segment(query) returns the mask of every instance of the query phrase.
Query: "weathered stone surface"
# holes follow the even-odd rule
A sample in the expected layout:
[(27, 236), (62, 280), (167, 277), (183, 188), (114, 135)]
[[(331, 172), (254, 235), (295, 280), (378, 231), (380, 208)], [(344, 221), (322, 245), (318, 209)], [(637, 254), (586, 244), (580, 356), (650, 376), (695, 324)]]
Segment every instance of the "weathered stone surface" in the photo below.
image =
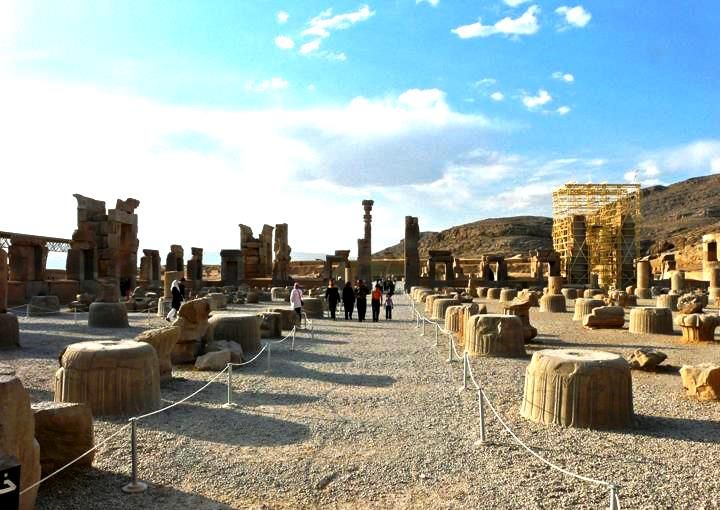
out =
[(295, 311), (286, 307), (280, 308), (270, 307), (265, 310), (268, 312), (279, 313), (281, 316), (281, 330), (291, 330), (296, 324), (297, 319), (297, 315)]
[(159, 363), (159, 372), (161, 380), (168, 380), (172, 378), (172, 365), (171, 354), (180, 337), (181, 331), (180, 327), (175, 325), (166, 327), (144, 331), (134, 339), (139, 342), (144, 342), (152, 345), (157, 354)]
[(544, 294), (540, 299), (540, 312), (563, 313), (567, 311), (567, 307), (565, 297), (561, 294)]
[(609, 295), (604, 301), (609, 305), (617, 306), (627, 308), (637, 306), (637, 297), (633, 295), (630, 295), (623, 291), (614, 290), (609, 293)]
[(679, 295), (683, 293), (685, 289), (685, 275), (683, 271), (675, 271), (671, 276), (671, 288), (670, 293), (672, 294)]
[(677, 305), (679, 298), (679, 294), (663, 294), (656, 297), (656, 307), (661, 308), (667, 308), (673, 311), (677, 311)]
[(589, 299), (585, 298), (579, 298), (575, 300), (574, 306), (574, 310), (573, 321), (582, 321), (585, 315), (590, 314), (592, 310), (599, 307), (604, 306), (604, 302), (600, 300)]
[(589, 328), (621, 328), (624, 326), (625, 318), (624, 316), (625, 312), (623, 307), (617, 306), (601, 306), (593, 309), (590, 314), (584, 315), (583, 320), (583, 326)]
[(526, 370), (523, 402), (520, 415), (532, 421), (548, 425), (600, 429), (631, 427), (634, 417), (632, 395), (632, 381), (628, 364), (621, 356), (611, 353), (600, 351), (565, 349), (548, 349), (535, 352)]
[(221, 350), (207, 353), (198, 357), (195, 362), (195, 369), (200, 370), (219, 371), (225, 368), (231, 361), (231, 352), (228, 350)]
[(0, 250), (0, 314), (7, 313), (8, 280), (9, 272), (7, 254), (1, 247)]
[(446, 298), (449, 297), (442, 293), (435, 293), (425, 296), (424, 303), (425, 303), (424, 307), (425, 315), (430, 317), (432, 314), (432, 310), (433, 304), (436, 299)]
[(131, 416), (151, 411), (160, 407), (159, 368), (157, 353), (154, 348), (146, 343), (127, 340), (105, 340), (83, 342), (71, 344), (64, 350), (60, 357), (61, 368), (55, 373), (55, 402), (80, 402), (87, 403), (95, 416)]
[(289, 290), (283, 287), (272, 287), (270, 293), (271, 291), (271, 301), (281, 301), (285, 302), (289, 301), (289, 297), (290, 293)]
[(631, 369), (653, 370), (667, 358), (666, 354), (658, 350), (647, 347), (636, 349), (629, 357), (628, 362)]
[(707, 342), (714, 341), (715, 334), (715, 330), (720, 324), (720, 318), (716, 315), (696, 313), (690, 314), (680, 314), (676, 317), (675, 322), (680, 328), (683, 336), (683, 340), (687, 342)]
[(272, 312), (261, 312), (257, 314), (261, 321), (260, 329), (262, 338), (277, 338), (282, 336), (282, 317), (280, 313)]
[(210, 303), (207, 297), (188, 301), (182, 303), (178, 313), (178, 318), (173, 325), (177, 326), (181, 329), (180, 336), (171, 353), (171, 360), (173, 364), (193, 363), (198, 354), (201, 346), (201, 340), (208, 330), (210, 314)]
[(548, 284), (549, 294), (561, 294), (563, 283), (563, 277), (559, 276), (548, 276)]
[(497, 288), (488, 288), (487, 293), (487, 299), (497, 300), (500, 298), (501, 290), (503, 289)]
[(259, 293), (255, 291), (251, 291), (246, 294), (246, 303), (253, 304), (257, 304), (259, 301)]
[(577, 297), (577, 290), (573, 288), (562, 288), (560, 292), (566, 299), (571, 300), (575, 300)]
[(713, 363), (704, 363), (694, 366), (685, 365), (680, 370), (680, 374), (682, 379), (682, 383), (687, 395), (704, 401), (713, 400), (720, 400), (720, 365)]
[(220, 340), (225, 340), (234, 341), (240, 344), (244, 353), (257, 352), (262, 348), (260, 327), (261, 319), (255, 315), (234, 315), (215, 315), (209, 321), (209, 325), (204, 341), (208, 343)]
[(510, 303), (503, 304), (503, 311), (505, 315), (511, 315), (518, 316), (521, 320), (523, 324), (524, 338), (524, 343), (528, 342), (537, 336), (537, 329), (530, 324), (530, 315), (529, 310), (532, 302), (531, 295), (528, 295), (516, 298)]
[(323, 300), (319, 298), (312, 298), (308, 297), (303, 299), (304, 302), (303, 307), (303, 311), (307, 314), (308, 318), (323, 318), (323, 313), (324, 307)]
[(478, 287), (476, 290), (476, 294), (478, 298), (486, 298), (489, 289), (486, 287)]
[(501, 303), (504, 302), (510, 302), (517, 297), (517, 290), (513, 289), (501, 289), (499, 300)]
[(117, 303), (96, 302), (91, 304), (89, 308), (88, 327), (109, 328), (129, 328), (127, 309), (124, 303)]
[(211, 311), (222, 310), (226, 309), (227, 305), (227, 298), (225, 294), (217, 292), (208, 293), (207, 298), (209, 300), (210, 306)]
[(677, 301), (677, 310), (683, 314), (696, 314), (701, 313), (704, 307), (707, 303), (704, 297), (696, 294), (687, 293), (679, 297)]
[(604, 296), (604, 292), (602, 289), (596, 288), (592, 288), (588, 289), (583, 290), (583, 298), (588, 299), (599, 299), (595, 296), (600, 295)]
[(672, 334), (673, 330), (672, 325), (672, 313), (669, 308), (647, 307), (637, 307), (630, 310), (629, 332), (637, 334), (653, 333), (654, 334)]
[[(91, 408), (87, 404), (81, 403), (51, 402), (41, 402), (32, 405), (35, 422), (35, 437), (40, 446), (40, 461), (43, 477), (74, 460), (94, 446), (93, 419)], [(91, 467), (95, 452), (93, 451), (74, 463), (73, 467)]]
[(231, 363), (241, 363), (245, 361), (244, 352), (241, 345), (237, 342), (224, 340), (219, 340), (209, 343), (206, 347), (206, 352), (212, 352), (226, 350), (231, 353)]
[(19, 325), (17, 316), (11, 313), (0, 313), (0, 349), (14, 349), (20, 347), (19, 332)]
[[(37, 482), (40, 478), (41, 473), (40, 460), (40, 447), (34, 436), (35, 432), (34, 416), (31, 409), (29, 397), (21, 382), (10, 367), (0, 365), (0, 454), (9, 455), (17, 459), (21, 466), (21, 490)], [(33, 510), (38, 489), (34, 488), (20, 497), (20, 510)]]
[(516, 316), (494, 314), (472, 315), (466, 324), (467, 329), (465, 337), (465, 349), (470, 356), (521, 357), (525, 355), (523, 323), (520, 318)]
[(443, 321), (445, 318), (445, 313), (447, 309), (451, 306), (460, 304), (459, 300), (453, 298), (445, 297), (446, 298), (435, 299), (433, 302), (433, 306), (431, 318), (436, 321)]
[(29, 301), (28, 312), (30, 316), (45, 316), (59, 313), (60, 309), (60, 302), (58, 296), (32, 296)]

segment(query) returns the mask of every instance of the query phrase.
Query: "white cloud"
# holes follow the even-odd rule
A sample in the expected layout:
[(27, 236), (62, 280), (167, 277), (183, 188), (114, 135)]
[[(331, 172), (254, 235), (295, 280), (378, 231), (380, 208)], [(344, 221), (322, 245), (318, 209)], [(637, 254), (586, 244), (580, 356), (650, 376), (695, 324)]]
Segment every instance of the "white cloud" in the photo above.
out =
[(711, 165), (710, 165), (712, 174), (713, 173), (720, 173), (720, 155), (719, 157), (713, 158), (711, 161)]
[(5, 45), (11, 43), (19, 30), (20, 20), (20, 4), (14, 0), (4, 0), (0, 2), (0, 50)]
[(276, 15), (276, 19), (279, 24), (284, 24), (288, 21), (289, 17), (289, 14), (285, 11), (278, 11)]
[(485, 89), (488, 88), (497, 83), (497, 80), (493, 78), (484, 78), (482, 79), (477, 81), (472, 84), (473, 87), (481, 89)]
[(253, 81), (246, 82), (245, 86), (245, 90), (252, 92), (262, 92), (283, 90), (288, 88), (289, 84), (286, 80), (280, 77), (272, 77), (271, 79), (253, 82)]
[(546, 104), (552, 101), (552, 97), (545, 89), (540, 89), (536, 96), (523, 95), (522, 100), (523, 104), (529, 109), (533, 109)]
[(300, 46), (299, 53), (303, 55), (307, 55), (316, 51), (320, 48), (321, 43), (322, 39), (318, 38), (303, 44)]
[(525, 3), (529, 2), (531, 0), (503, 0), (505, 4), (513, 8)]
[[(501, 172), (498, 162), (458, 158), (479, 145), (497, 128), (484, 116), (455, 112), (448, 104), (443, 90), (412, 89), (398, 95), (376, 98), (357, 98), (347, 104), (303, 109), (221, 110), (194, 106), (176, 106), (122, 93), (77, 85), (3, 75), (0, 124), (0, 168), (11, 169), (14, 175), (31, 175), (45, 185), (32, 193), (34, 198), (58, 214), (49, 215), (26, 209), (27, 193), (10, 194), (0, 202), (0, 213), (8, 230), (69, 238), (76, 222), (74, 192), (114, 203), (115, 198), (138, 197), (141, 247), (166, 251), (170, 243), (204, 247), (207, 253), (224, 248), (237, 248), (237, 224), (239, 220), (257, 229), (264, 223), (289, 223), (290, 243), (295, 251), (324, 252), (355, 247), (362, 230), (361, 199), (376, 199), (373, 217), (383, 228), (374, 233), (374, 245), (379, 248), (394, 243), (402, 234), (404, 214), (422, 214), (424, 227), (433, 221), (430, 205), (445, 215), (445, 208), (437, 192), (413, 190), (415, 185), (436, 182), (446, 171), (457, 178), (478, 174), (480, 165), (490, 172)], [(212, 199), (179, 211), (175, 222), (167, 223), (167, 199), (156, 192), (167, 187), (167, 175), (189, 176), (198, 185), (213, 190)], [(323, 203), (334, 211), (320, 230), (312, 203)], [(243, 194), (242, 219), (238, 219), (236, 182), (259, 192)], [(284, 86), (281, 79), (251, 82), (251, 88), (270, 89)], [(196, 211), (213, 204), (214, 229), (207, 229), (207, 218)], [(106, 176), (111, 174), (124, 176), (109, 189)], [(267, 193), (273, 193), (273, 209), (266, 208)], [(482, 197), (475, 180), (471, 195)], [(73, 180), (57, 168), (72, 169)], [(28, 214), (11, 214), (22, 209)], [(467, 220), (479, 213), (473, 210)]]
[(284, 50), (288, 50), (294, 48), (294, 43), (293, 39), (287, 36), (281, 36), (283, 35), (275, 37), (275, 43), (277, 47)]
[(498, 34), (509, 36), (532, 35), (538, 32), (539, 28), (538, 20), (536, 16), (541, 10), (537, 5), (531, 5), (522, 15), (517, 18), (506, 17), (498, 21), (492, 25), (483, 25), (481, 18), (477, 22), (472, 24), (460, 26), (450, 31), (462, 39), (481, 37), (487, 37)]
[(439, 0), (416, 0), (416, 5), (420, 4), (421, 3), (426, 3), (432, 6), (433, 7), (435, 7), (439, 4)]
[(348, 29), (355, 24), (367, 20), (375, 14), (375, 11), (371, 11), (368, 5), (363, 5), (356, 11), (334, 15), (332, 13), (332, 9), (328, 9), (322, 12), (317, 16), (311, 19), (309, 23), (309, 27), (302, 32), (302, 36), (314, 36), (327, 39), (332, 31)]
[(553, 78), (557, 80), (563, 81), (569, 83), (573, 83), (575, 80), (574, 76), (570, 73), (554, 72), (552, 75)]
[(568, 114), (571, 110), (571, 108), (567, 106), (560, 106), (556, 111), (559, 115), (563, 116)]
[(591, 13), (585, 10), (582, 6), (579, 5), (571, 8), (566, 6), (558, 7), (555, 11), (558, 15), (563, 16), (566, 25), (579, 28), (585, 27), (590, 21), (592, 17)]
[(489, 96), (492, 100), (497, 101), (503, 101), (505, 97), (503, 93), (499, 91), (495, 91), (497, 92), (494, 92)]

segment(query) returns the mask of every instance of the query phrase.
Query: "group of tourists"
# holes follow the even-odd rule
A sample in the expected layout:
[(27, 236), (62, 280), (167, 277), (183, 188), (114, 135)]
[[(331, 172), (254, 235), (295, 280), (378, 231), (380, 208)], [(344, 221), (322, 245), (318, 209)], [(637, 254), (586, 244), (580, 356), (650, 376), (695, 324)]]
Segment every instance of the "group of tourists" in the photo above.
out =
[[(371, 299), (372, 322), (379, 322), (381, 307), (385, 307), (385, 320), (391, 320), (394, 306), (392, 297), (395, 291), (395, 282), (391, 280), (380, 280), (375, 283), (374, 289), (370, 290), (363, 280), (358, 280), (354, 286), (347, 281), (341, 291), (331, 279), (324, 295), (327, 301), (331, 319), (336, 320), (337, 307), (342, 299), (345, 320), (352, 320), (355, 308), (357, 310), (357, 316), (359, 323), (366, 320), (367, 296), (370, 295)], [(298, 283), (295, 283), (290, 295), (291, 306), (301, 319), (302, 315), (303, 297), (302, 290)]]

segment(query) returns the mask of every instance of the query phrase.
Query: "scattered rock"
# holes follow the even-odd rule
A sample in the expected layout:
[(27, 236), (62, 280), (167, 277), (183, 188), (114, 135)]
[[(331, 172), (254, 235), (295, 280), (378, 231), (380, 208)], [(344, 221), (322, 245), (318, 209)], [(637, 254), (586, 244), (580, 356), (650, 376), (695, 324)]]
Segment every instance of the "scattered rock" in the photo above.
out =
[(680, 370), (683, 386), (688, 396), (693, 396), (700, 400), (720, 400), (720, 365), (712, 363), (703, 363), (695, 366), (684, 365)]
[(667, 359), (667, 354), (655, 349), (644, 347), (645, 348), (640, 348), (633, 352), (627, 359), (631, 369), (654, 370), (662, 362)]
[(197, 358), (195, 362), (195, 368), (198, 370), (203, 370), (218, 371), (224, 369), (231, 360), (232, 355), (230, 350), (223, 350), (219, 351), (209, 352)]

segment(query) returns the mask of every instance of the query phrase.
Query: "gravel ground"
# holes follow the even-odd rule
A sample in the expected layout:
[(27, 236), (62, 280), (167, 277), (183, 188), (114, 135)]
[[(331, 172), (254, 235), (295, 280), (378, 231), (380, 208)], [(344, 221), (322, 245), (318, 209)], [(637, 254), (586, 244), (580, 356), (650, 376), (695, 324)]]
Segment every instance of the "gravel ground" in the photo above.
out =
[[(395, 321), (375, 323), (317, 320), (314, 340), (300, 334), (294, 353), (284, 345), (273, 349), (270, 372), (263, 357), (257, 365), (235, 370), (233, 396), (237, 409), (223, 409), (226, 396), (224, 376), (190, 402), (139, 423), (139, 477), (151, 486), (145, 494), (125, 495), (119, 488), (129, 480), (130, 462), (128, 434), (118, 435), (99, 451), (92, 470), (69, 470), (41, 485), (37, 509), (238, 508), (608, 508), (608, 490), (555, 473), (516, 445), (491, 415), (487, 419), (488, 443), (478, 446), (477, 395), (472, 391), (460, 392), (462, 363), (446, 363), (447, 344), (434, 348), (434, 336), (418, 337), (406, 297), (396, 299)], [(634, 396), (637, 426), (629, 431), (605, 432), (540, 426), (521, 419), (519, 412), (526, 359), (472, 359), (473, 369), (497, 408), (518, 435), (541, 455), (573, 471), (619, 484), (622, 508), (719, 508), (720, 408), (717, 403), (699, 403), (684, 396), (678, 372), (671, 368), (658, 373), (633, 372)], [(52, 399), (52, 382), (59, 352), (66, 344), (87, 339), (130, 338), (149, 325), (146, 316), (131, 313), (131, 331), (93, 330), (65, 315), (21, 320), (22, 350), (0, 352), (0, 362), (14, 366), (35, 401)], [(541, 333), (529, 350), (551, 347), (593, 347), (629, 355), (638, 346), (657, 346), (669, 354), (668, 365), (720, 360), (720, 344), (685, 346), (677, 336), (631, 335), (625, 330), (585, 330), (567, 314), (547, 314), (531, 309), (531, 321)], [(214, 374), (176, 366), (173, 381), (161, 387), (163, 399), (170, 403), (203, 386)], [(126, 423), (122, 420), (98, 418), (94, 424), (98, 442)], [(265, 307), (248, 305), (236, 308), (246, 311)], [(498, 311), (497, 302), (489, 302), (490, 312)], [(164, 323), (153, 317), (152, 326)]]

